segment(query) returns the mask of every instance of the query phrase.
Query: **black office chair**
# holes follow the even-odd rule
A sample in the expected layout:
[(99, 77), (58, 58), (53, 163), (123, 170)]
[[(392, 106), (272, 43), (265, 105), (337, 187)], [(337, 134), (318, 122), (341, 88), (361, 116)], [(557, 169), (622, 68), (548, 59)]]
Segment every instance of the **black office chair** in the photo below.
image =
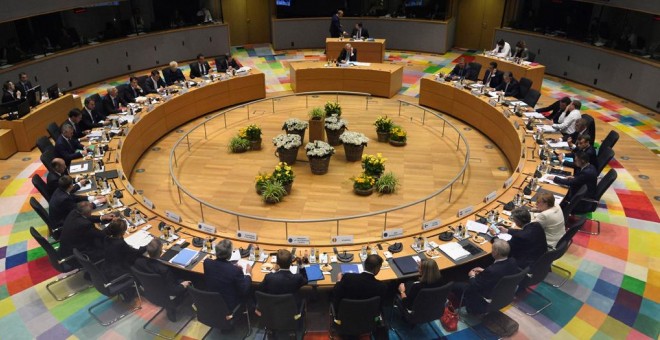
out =
[(102, 97), (99, 93), (95, 93), (87, 97), (88, 98), (93, 99), (95, 102), (95, 110), (104, 116), (106, 115), (103, 105), (102, 101)]
[(595, 165), (597, 169), (597, 173), (600, 175), (605, 167), (612, 160), (615, 155), (615, 152), (610, 148), (605, 147), (605, 148), (601, 147), (598, 152), (597, 159), (597, 164), (595, 164)]
[(535, 62), (536, 54), (536, 53), (529, 51), (528, 52), (528, 57), (527, 61), (531, 62)]
[(50, 149), (42, 153), (40, 157), (40, 160), (49, 172), (54, 172), (55, 170), (52, 166), (51, 164), (53, 159), (56, 158), (54, 149)]
[(50, 219), (49, 214), (45, 208), (32, 196), (29, 201), (30, 205), (40, 217), (47, 226), (49, 230), (49, 236), (55, 240), (59, 240), (59, 238), (61, 231), (61, 226), (57, 226), (52, 223)]
[(479, 74), (482, 67), (481, 63), (476, 62), (473, 62), (469, 63), (469, 70), (468, 74), (466, 78), (467, 80), (476, 81), (478, 80)]
[(75, 260), (73, 256), (70, 256), (66, 258), (62, 258), (55, 249), (52, 244), (47, 241), (34, 227), (30, 227), (30, 233), (35, 240), (36, 240), (46, 253), (52, 267), (60, 273), (65, 275), (57, 277), (57, 278), (46, 285), (47, 290), (56, 301), (63, 301), (93, 286), (89, 285), (81, 289), (76, 290), (63, 297), (59, 297), (51, 290), (51, 286), (63, 281), (81, 272), (79, 265)]
[(533, 108), (537, 103), (540, 98), (541, 94), (538, 90), (533, 89), (529, 89), (529, 90), (523, 100), (525, 103)]
[(295, 339), (298, 339), (298, 330), (302, 320), (302, 339), (306, 333), (306, 305), (303, 300), (299, 308), (293, 294), (282, 294), (278, 295), (268, 294), (257, 290), (255, 293), (258, 309), (261, 314), (261, 322), (265, 331), (263, 339), (265, 339), (269, 332), (284, 332), (295, 333)]
[[(407, 309), (403, 304), (401, 298), (397, 295), (394, 300), (393, 308), (398, 311), (406, 322), (414, 326), (426, 323), (434, 332), (438, 338), (442, 337), (433, 326), (432, 322), (441, 318), (444, 313), (444, 307), (446, 303), (448, 295), (454, 283), (450, 282), (441, 287), (431, 288), (427, 288), (420, 290), (414, 301), (411, 310)], [(400, 338), (403, 338), (395, 328), (394, 330)]]
[[(552, 305), (552, 301), (539, 292), (529, 287), (544, 283), (545, 279), (551, 270), (552, 264), (553, 262), (565, 253), (568, 244), (563, 243), (559, 244), (560, 248), (553, 249), (548, 251), (535, 261), (529, 269), (529, 271), (526, 276), (522, 281), (520, 285), (527, 291), (537, 296), (546, 302), (542, 307), (534, 312), (525, 312), (527, 315), (532, 316), (537, 315), (548, 307)], [(523, 311), (517, 304), (516, 307)]]
[(225, 65), (224, 62), (227, 58), (225, 55), (221, 55), (214, 59), (217, 72), (226, 72), (226, 67), (222, 66)]
[(587, 132), (591, 137), (592, 142), (596, 140), (596, 130), (595, 121), (593, 117), (587, 114), (582, 114), (581, 118), (585, 120), (586, 120), (586, 124)]
[(142, 75), (144, 76), (139, 76), (137, 77), (138, 85), (139, 86), (144, 90), (145, 88), (145, 84), (147, 80), (149, 77), (149, 75)]
[(560, 204), (564, 218), (566, 228), (569, 229), (575, 226), (580, 226), (580, 227), (584, 224), (585, 220), (584, 218), (574, 216), (573, 213), (577, 206), (581, 203), (582, 199), (586, 196), (588, 188), (585, 183), (576, 193), (572, 194), (570, 201), (565, 197), (563, 201)]
[[(127, 274), (122, 275), (114, 280), (108, 281), (97, 265), (90, 260), (87, 255), (80, 252), (76, 249), (72, 249), (75, 258), (85, 271), (90, 275), (92, 283), (98, 292), (108, 297), (94, 304), (88, 308), (88, 312), (97, 322), (103, 326), (109, 326), (122, 319), (126, 316), (140, 309), (141, 309), (141, 299), (139, 290), (137, 284), (131, 275)], [(108, 322), (104, 322), (92, 311), (97, 307), (109, 301), (123, 293), (133, 290), (137, 291), (138, 305), (125, 311), (114, 319)]]
[[(341, 335), (356, 336), (373, 332), (379, 324), (381, 312), (380, 308), (381, 302), (380, 297), (372, 297), (372, 298), (360, 300), (344, 299), (341, 300), (338, 308), (339, 315), (335, 312), (333, 304), (330, 304), (330, 313), (332, 320), (331, 326)], [(331, 340), (333, 333), (331, 331)]]
[(36, 141), (36, 145), (40, 151), (42, 153), (46, 151), (54, 148), (54, 146), (49, 137), (44, 136), (40, 136)]
[(189, 285), (188, 291), (191, 295), (196, 312), (197, 320), (201, 323), (210, 327), (209, 331), (203, 336), (202, 340), (206, 338), (215, 327), (221, 330), (228, 330), (232, 328), (235, 320), (241, 314), (245, 314), (247, 318), (247, 331), (244, 338), (250, 335), (251, 329), (249, 315), (245, 304), (239, 304), (232, 310), (228, 309), (221, 295), (216, 292), (210, 292), (199, 290)]
[(61, 133), (60, 127), (54, 122), (51, 122), (47, 127), (47, 131), (52, 140), (56, 142), (59, 137)]
[(155, 314), (143, 325), (143, 329), (148, 333), (154, 335), (167, 339), (175, 339), (179, 333), (183, 330), (194, 317), (190, 317), (176, 332), (172, 337), (148, 329), (149, 324), (166, 309), (177, 309), (178, 300), (170, 299), (170, 295), (168, 289), (167, 284), (160, 275), (143, 272), (132, 266), (131, 271), (133, 276), (139, 283), (143, 297), (145, 297), (148, 301), (157, 306), (161, 307), (159, 311)]
[(606, 148), (613, 149), (614, 145), (618, 142), (620, 136), (619, 135), (616, 131), (612, 130), (611, 130), (606, 137), (601, 143), (598, 150), (600, 153), (600, 148)]
[[(581, 203), (578, 208), (574, 210), (574, 214), (582, 214), (591, 213), (595, 212), (602, 197), (616, 179), (618, 175), (615, 169), (610, 169), (606, 175), (599, 181), (597, 185), (595, 194), (593, 199), (587, 198), (582, 198)], [(601, 230), (600, 221), (592, 218), (585, 218), (585, 223), (587, 219), (588, 221), (596, 222), (597, 226), (597, 230), (595, 232), (582, 229), (579, 231), (585, 233), (592, 235), (599, 235)]]
[(525, 98), (533, 83), (533, 81), (527, 78), (523, 77), (522, 76), (519, 82), (519, 93), (517, 97), (517, 98), (521, 100)]
[(117, 86), (116, 87), (118, 91), (118, 95), (122, 97), (123, 97), (124, 93), (129, 90), (129, 85), (128, 83), (124, 83)]
[[(581, 224), (568, 229), (567, 231), (558, 242), (555, 249), (560, 249), (563, 251), (557, 254), (557, 259), (560, 259), (566, 252), (572, 243), (573, 242), (573, 238), (581, 228)], [(566, 274), (562, 281), (557, 284), (551, 284), (553, 287), (558, 288), (562, 287), (568, 280), (572, 276), (572, 272), (554, 263), (553, 262), (552, 268), (556, 269)]]
[(33, 185), (47, 201), (50, 201), (50, 195), (48, 192), (46, 183), (44, 181), (39, 174), (34, 174), (31, 179)]

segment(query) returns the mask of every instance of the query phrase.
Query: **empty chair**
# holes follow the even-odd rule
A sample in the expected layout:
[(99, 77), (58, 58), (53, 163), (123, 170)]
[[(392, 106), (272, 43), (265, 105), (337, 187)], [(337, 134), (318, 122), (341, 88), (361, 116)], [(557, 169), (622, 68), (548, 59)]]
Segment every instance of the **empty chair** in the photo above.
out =
[(148, 77), (149, 79), (149, 75), (142, 75), (144, 76), (139, 76), (137, 77), (138, 85), (139, 86), (143, 89), (145, 88), (145, 84), (147, 80)]
[[(594, 196), (594, 199), (582, 198), (580, 206), (580, 211), (574, 211), (575, 213), (580, 214), (591, 213), (595, 212), (601, 199), (604, 194), (617, 178), (617, 173), (615, 169), (610, 169), (606, 175), (598, 182)], [(601, 229), (600, 225), (600, 221), (589, 218), (585, 218), (585, 220), (589, 220), (597, 223), (597, 231), (587, 231), (582, 229), (579, 231), (593, 235), (599, 235)]]
[[(73, 253), (75, 258), (85, 271), (90, 275), (92, 283), (98, 292), (108, 297), (94, 304), (88, 308), (88, 312), (97, 322), (103, 326), (109, 326), (120, 320), (129, 314), (141, 309), (141, 300), (139, 290), (137, 284), (131, 275), (125, 274), (111, 281), (108, 281), (97, 265), (90, 260), (87, 255), (80, 253), (77, 249), (73, 249)], [(92, 311), (97, 307), (122, 294), (130, 294), (133, 288), (137, 294), (138, 305), (125, 311), (114, 319), (108, 322), (103, 321)]]
[(51, 221), (48, 213), (44, 207), (32, 196), (29, 201), (30, 205), (40, 217), (47, 226), (48, 227), (50, 236), (55, 240), (59, 240), (60, 232), (60, 226), (55, 226)]
[(43, 136), (42, 136), (37, 139), (36, 144), (41, 153), (54, 148), (54, 146), (49, 137)]
[(60, 128), (55, 122), (51, 122), (47, 127), (47, 131), (49, 135), (53, 141), (57, 141), (61, 133)]
[(527, 61), (531, 62), (535, 62), (536, 54), (536, 53), (529, 51), (528, 52), (528, 57)]
[(482, 67), (483, 66), (479, 63), (475, 62), (471, 62), (470, 64), (469, 62), (469, 69), (468, 74), (465, 78), (472, 81), (477, 81)]
[(46, 285), (46, 289), (53, 297), (56, 301), (62, 301), (67, 299), (92, 286), (88, 285), (82, 289), (74, 291), (63, 297), (59, 297), (52, 291), (50, 287), (66, 279), (75, 275), (80, 272), (79, 264), (75, 260), (73, 256), (65, 258), (61, 258), (58, 253), (53, 247), (34, 227), (30, 227), (30, 233), (35, 240), (36, 240), (46, 253), (52, 267), (60, 273), (65, 274), (64, 276), (61, 276)]
[(568, 245), (567, 243), (561, 243), (559, 248), (548, 251), (535, 261), (533, 265), (530, 267), (526, 277), (521, 283), (525, 290), (543, 299), (546, 303), (540, 308), (534, 312), (524, 312), (528, 315), (533, 316), (538, 314), (552, 304), (552, 301), (534, 289), (530, 288), (532, 286), (543, 283), (548, 274), (551, 270), (552, 263), (557, 259), (564, 254)]
[(50, 195), (48, 191), (46, 183), (44, 181), (39, 174), (34, 174), (31, 179), (33, 185), (47, 201), (50, 201)]
[[(442, 337), (433, 326), (432, 322), (441, 318), (444, 313), (444, 307), (446, 303), (447, 297), (454, 283), (450, 282), (441, 287), (421, 289), (414, 301), (410, 310), (406, 309), (398, 295), (394, 299), (394, 308), (399, 311), (405, 321), (410, 324), (415, 325), (427, 323), (439, 338)], [(395, 328), (395, 332), (399, 333)]]
[(583, 218), (573, 216), (573, 212), (578, 205), (586, 195), (588, 190), (586, 184), (585, 184), (573, 195), (571, 200), (569, 201), (565, 198), (560, 204), (564, 216), (565, 226), (569, 229), (575, 226), (584, 224), (585, 219)]
[(533, 81), (527, 78), (523, 77), (522, 76), (519, 82), (519, 93), (517, 97), (517, 98), (521, 100), (525, 98), (533, 83)]
[(582, 114), (581, 118), (582, 118), (586, 121), (586, 125), (587, 133), (591, 136), (591, 140), (594, 141), (596, 140), (596, 130), (595, 121), (593, 117), (587, 114)]
[[(557, 259), (561, 258), (565, 253), (573, 242), (573, 238), (581, 228), (581, 224), (568, 229), (564, 236), (559, 240), (555, 249), (562, 249), (557, 255)], [(556, 284), (552, 284), (552, 287), (559, 288), (565, 284), (572, 275), (571, 271), (568, 270), (554, 263), (553, 262), (552, 267), (566, 274), (564, 278), (560, 283)]]
[[(381, 300), (379, 296), (362, 300), (342, 299), (338, 307), (339, 314), (336, 313), (332, 304), (330, 306), (330, 312), (332, 320), (332, 326), (340, 335), (355, 336), (369, 333), (370, 334), (377, 328), (381, 313), (380, 308)], [(438, 308), (443, 308), (439, 306)]]
[(298, 339), (298, 331), (302, 320), (302, 331), (303, 337), (306, 332), (305, 323), (306, 318), (305, 311), (306, 304), (303, 300), (299, 308), (293, 294), (281, 294), (279, 295), (269, 294), (256, 290), (255, 295), (258, 307), (261, 314), (261, 323), (265, 329), (264, 339), (269, 332), (284, 332), (295, 333), (295, 338)]
[(597, 173), (600, 175), (605, 167), (613, 158), (615, 154), (615, 153), (611, 148), (605, 147), (606, 148), (601, 147), (598, 152), (597, 159), (598, 164), (595, 165), (597, 170)]
[(611, 130), (606, 137), (601, 143), (599, 149), (600, 151), (600, 148), (607, 148), (612, 149), (619, 139), (619, 135), (616, 131), (612, 130)]
[(41, 153), (40, 160), (49, 172), (54, 172), (55, 170), (52, 166), (51, 164), (53, 159), (56, 158), (54, 148)]
[(532, 107), (534, 107), (537, 103), (540, 98), (541, 95), (539, 91), (534, 89), (529, 89), (529, 90), (523, 100), (526, 104)]
[(228, 330), (232, 328), (235, 320), (240, 314), (245, 314), (247, 318), (247, 332), (244, 338), (250, 335), (251, 329), (249, 317), (245, 304), (239, 304), (232, 310), (228, 309), (220, 293), (203, 291), (190, 286), (188, 290), (191, 295), (196, 312), (197, 320), (201, 323), (210, 327), (209, 331), (203, 336), (202, 340), (206, 338), (214, 328), (222, 330)]

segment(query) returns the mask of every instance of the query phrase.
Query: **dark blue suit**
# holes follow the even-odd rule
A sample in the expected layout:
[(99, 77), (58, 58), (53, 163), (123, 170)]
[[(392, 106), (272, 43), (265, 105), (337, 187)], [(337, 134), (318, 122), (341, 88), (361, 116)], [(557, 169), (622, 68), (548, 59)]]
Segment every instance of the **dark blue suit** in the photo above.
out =
[(72, 138), (68, 140), (62, 135), (59, 136), (55, 144), (55, 152), (56, 156), (63, 159), (68, 167), (72, 160), (81, 158), (83, 157), (81, 153), (76, 150), (83, 150), (84, 146), (76, 139)]
[(572, 179), (565, 178), (555, 177), (553, 181), (558, 184), (569, 186), (569, 190), (566, 196), (566, 199), (571, 200), (573, 195), (584, 185), (587, 185), (587, 191), (586, 198), (594, 198), (596, 190), (598, 173), (594, 165), (590, 164), (582, 169), (575, 169), (575, 173)]
[(503, 91), (505, 97), (516, 97), (519, 95), (520, 91), (518, 81), (512, 78), (508, 84), (506, 82), (502, 81), (495, 89), (498, 91)]
[[(590, 145), (589, 147), (583, 150), (578, 149), (576, 148), (574, 152), (568, 153), (564, 156), (572, 158), (576, 157), (575, 156), (575, 152), (582, 152), (586, 153), (588, 155), (589, 159), (589, 163), (595, 165), (597, 164), (597, 156), (596, 151), (594, 147)], [(574, 162), (564, 161), (562, 165), (567, 166), (576, 169)]]
[(182, 81), (186, 81), (185, 77), (180, 69), (176, 68), (174, 71), (169, 68), (167, 68), (162, 71), (164, 76), (165, 82), (168, 86), (174, 84), (175, 82)]
[(241, 268), (225, 260), (216, 260), (206, 259), (204, 262), (204, 276), (207, 290), (220, 293), (229, 309), (232, 310), (239, 304), (241, 300), (248, 292), (251, 282), (251, 277), (244, 274)]
[(540, 223), (536, 222), (533, 222), (526, 225), (520, 230), (511, 229), (507, 232), (513, 237), (509, 241), (510, 248), (511, 248), (509, 256), (516, 260), (517, 265), (521, 268), (525, 268), (531, 265), (547, 251), (547, 244), (544, 230)]
[(305, 268), (301, 268), (298, 273), (294, 274), (289, 270), (284, 270), (282, 269), (276, 272), (265, 275), (264, 280), (259, 284), (257, 289), (265, 293), (277, 295), (282, 294), (294, 294), (296, 301), (300, 302), (300, 298), (298, 292), (301, 287), (307, 284), (308, 280)]
[(520, 269), (514, 259), (508, 258), (506, 260), (495, 262), (474, 277), (470, 279), (465, 290), (464, 303), (469, 313), (477, 314), (485, 312), (486, 308), (486, 301), (482, 298), (491, 298), (492, 290), (503, 276), (515, 274), (520, 272)]
[(164, 88), (167, 86), (166, 85), (162, 78), (158, 78), (160, 79), (155, 83), (154, 84), (154, 80), (152, 77), (148, 77), (145, 81), (144, 87), (144, 91), (148, 94), (152, 94), (158, 93), (158, 89), (160, 88)]
[(340, 19), (338, 15), (336, 14), (332, 16), (331, 22), (330, 29), (329, 29), (331, 37), (336, 38), (340, 37), (342, 35), (343, 31), (342, 27), (340, 23)]
[(337, 313), (339, 312), (339, 305), (342, 299), (365, 300), (377, 296), (381, 297), (381, 305), (387, 294), (387, 288), (386, 284), (376, 279), (374, 275), (364, 272), (359, 274), (353, 273), (348, 273), (344, 275), (340, 281), (336, 283), (333, 292), (334, 296), (333, 301), (334, 306)]
[[(500, 85), (503, 81), (503, 72), (496, 69), (494, 74), (491, 79), (491, 70), (487, 69), (483, 79), (483, 83), (493, 88), (495, 88)], [(488, 83), (490, 80), (490, 84)]]
[(468, 65), (466, 64), (461, 68), (458, 63), (450, 73), (448, 77), (455, 77), (466, 78), (468, 77), (470, 73), (470, 69)]
[(86, 254), (90, 255), (93, 259), (97, 259), (101, 257), (103, 252), (102, 243), (105, 236), (103, 232), (96, 228), (93, 224), (100, 222), (100, 218), (97, 216), (86, 217), (80, 214), (78, 211), (74, 210), (65, 218), (60, 237), (60, 246), (58, 250), (59, 255), (63, 258), (73, 255), (72, 251), (74, 248)]

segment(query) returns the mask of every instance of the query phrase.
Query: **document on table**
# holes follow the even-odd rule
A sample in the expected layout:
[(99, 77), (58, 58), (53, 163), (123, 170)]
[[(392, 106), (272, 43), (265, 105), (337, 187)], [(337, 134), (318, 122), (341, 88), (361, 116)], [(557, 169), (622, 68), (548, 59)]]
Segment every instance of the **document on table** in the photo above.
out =
[(246, 275), (248, 274), (247, 269), (247, 265), (253, 266), (255, 261), (249, 261), (244, 259), (240, 259), (239, 261), (238, 259), (237, 265), (241, 267), (243, 271), (243, 274)]
[(88, 162), (84, 162), (86, 163), (72, 164), (70, 167), (70, 173), (84, 172), (88, 170), (89, 166), (89, 164)]
[(553, 125), (539, 125), (536, 127), (540, 127), (544, 133), (549, 133), (558, 132), (551, 126)]
[(92, 189), (92, 182), (90, 181), (88, 181), (86, 185), (82, 186), (80, 186), (80, 190), (79, 188), (78, 192), (82, 192), (87, 191)]
[(566, 177), (556, 175), (544, 174), (539, 180), (539, 182), (551, 184), (558, 185), (560, 185), (554, 182), (554, 181), (549, 179), (548, 176), (552, 176), (560, 178), (564, 178)]
[(136, 249), (138, 249), (143, 246), (146, 246), (154, 238), (151, 234), (144, 230), (138, 230), (129, 236), (124, 239), (127, 244)]
[(534, 112), (527, 112), (523, 113), (526, 117), (530, 118), (541, 119), (545, 119), (545, 115), (544, 117), (543, 114), (536, 112), (532, 111)]
[(498, 238), (504, 240), (504, 241), (508, 241), (513, 237), (510, 234), (506, 233), (501, 233), (497, 235)]
[(569, 146), (568, 142), (563, 141), (555, 142), (548, 141), (548, 145), (552, 148), (569, 148)]
[(449, 257), (455, 261), (459, 260), (470, 255), (471, 254), (462, 247), (459, 243), (455, 242), (452, 242), (441, 245), (439, 247), (441, 251), (442, 251)]
[(471, 231), (479, 233), (487, 233), (488, 230), (488, 226), (484, 224), (471, 220), (469, 220), (466, 225), (469, 231)]

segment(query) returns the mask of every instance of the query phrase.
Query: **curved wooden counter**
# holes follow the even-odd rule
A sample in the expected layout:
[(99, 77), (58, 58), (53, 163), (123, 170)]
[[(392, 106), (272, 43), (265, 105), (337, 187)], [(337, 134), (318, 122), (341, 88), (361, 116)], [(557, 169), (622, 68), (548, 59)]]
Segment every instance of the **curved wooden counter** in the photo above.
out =
[(362, 62), (383, 63), (385, 56), (385, 47), (386, 39), (374, 39), (374, 41), (367, 41), (333, 38), (326, 38), (325, 49), (326, 47), (326, 55), (328, 59), (338, 59), (339, 56), (346, 43), (350, 43), (358, 52), (358, 61)]
[(498, 70), (505, 71), (511, 71), (515, 79), (519, 81), (523, 77), (530, 79), (532, 82), (531, 88), (541, 91), (542, 84), (545, 73), (545, 66), (539, 64), (535, 65), (529, 65), (519, 64), (499, 58), (493, 56), (489, 56), (481, 54), (475, 54), (474, 57), (475, 57), (474, 61), (482, 65), (479, 75), (479, 80), (483, 79), (490, 63), (491, 62), (496, 62), (498, 66)]

